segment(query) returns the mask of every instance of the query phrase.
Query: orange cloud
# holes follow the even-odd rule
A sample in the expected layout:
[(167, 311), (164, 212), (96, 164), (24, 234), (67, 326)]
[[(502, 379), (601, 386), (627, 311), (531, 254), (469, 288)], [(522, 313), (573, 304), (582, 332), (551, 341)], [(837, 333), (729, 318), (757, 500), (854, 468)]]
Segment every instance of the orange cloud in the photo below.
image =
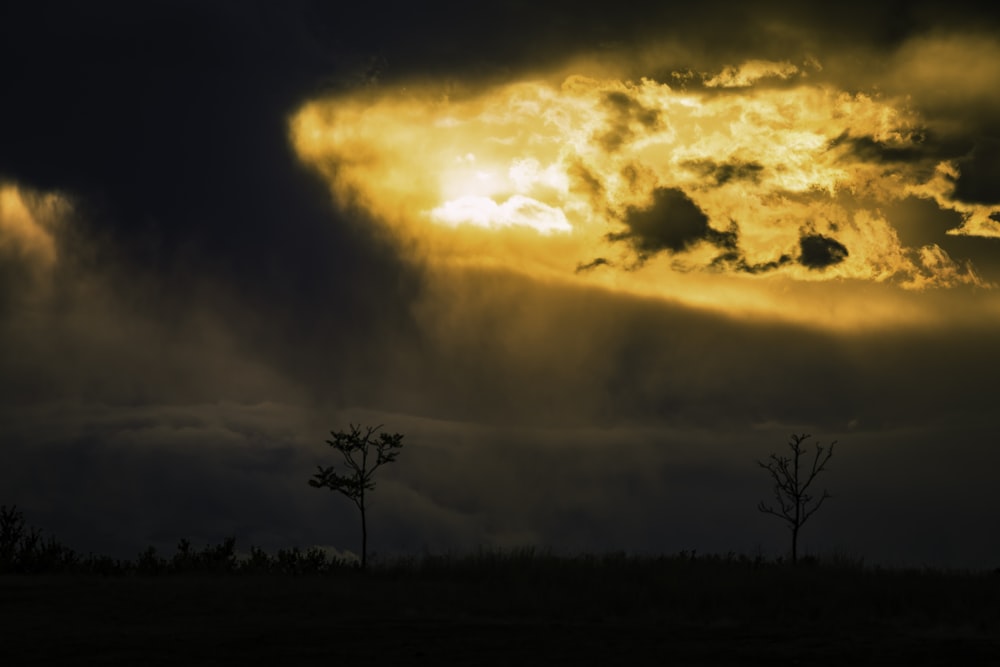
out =
[(57, 195), (41, 196), (13, 185), (0, 184), (0, 254), (7, 256), (8, 261), (19, 260), (30, 264), (40, 269), (50, 268), (57, 260), (57, 251), (56, 242), (51, 228), (56, 223), (54, 214), (56, 209), (66, 204)]
[[(558, 83), (543, 79), (512, 83), (473, 93), (448, 95), (431, 87), (368, 92), (309, 102), (292, 118), (291, 137), (299, 156), (326, 176), (337, 200), (360, 206), (394, 231), (417, 257), (441, 265), (505, 267), (548, 280), (576, 281), (713, 308), (775, 314), (782, 310), (773, 297), (793, 284), (853, 280), (920, 290), (933, 287), (986, 286), (970, 265), (954, 262), (940, 246), (906, 247), (881, 207), (914, 194), (950, 207), (940, 176), (955, 166), (921, 153), (923, 117), (900, 98), (846, 91), (827, 84), (805, 82), (774, 88), (754, 87), (762, 79), (793, 77), (800, 70), (789, 62), (749, 61), (705, 77), (704, 86), (730, 90), (681, 90), (648, 78), (637, 81), (571, 75)], [(992, 222), (987, 211), (971, 211), (962, 229), (985, 233)]]

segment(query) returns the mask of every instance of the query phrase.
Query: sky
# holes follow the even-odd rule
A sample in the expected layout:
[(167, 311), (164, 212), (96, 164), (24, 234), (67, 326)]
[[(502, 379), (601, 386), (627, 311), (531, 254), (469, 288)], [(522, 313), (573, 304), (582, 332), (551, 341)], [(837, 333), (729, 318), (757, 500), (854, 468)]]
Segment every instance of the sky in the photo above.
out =
[(817, 484), (833, 495), (802, 531), (799, 551), (898, 565), (991, 569), (1000, 563), (997, 426), (994, 419), (1000, 324), (1000, 18), (961, 2), (851, 3), (813, 9), (766, 2), (581, 6), (571, 3), (384, 3), (352, 7), (306, 0), (283, 2), (6, 3), (0, 11), (0, 51), (5, 67), (0, 108), (0, 503), (23, 509), (29, 522), (81, 551), (133, 557), (150, 544), (169, 554), (181, 537), (201, 546), (233, 535), (242, 549), (321, 546), (342, 555), (359, 551), (358, 516), (347, 499), (306, 485), (317, 466), (339, 463), (325, 439), (355, 423), (405, 434), (399, 460), (379, 470), (369, 512), (369, 548), (382, 556), (532, 546), (564, 552), (785, 554), (788, 530), (755, 507), (772, 489), (757, 461), (785, 452), (792, 433), (836, 450)]

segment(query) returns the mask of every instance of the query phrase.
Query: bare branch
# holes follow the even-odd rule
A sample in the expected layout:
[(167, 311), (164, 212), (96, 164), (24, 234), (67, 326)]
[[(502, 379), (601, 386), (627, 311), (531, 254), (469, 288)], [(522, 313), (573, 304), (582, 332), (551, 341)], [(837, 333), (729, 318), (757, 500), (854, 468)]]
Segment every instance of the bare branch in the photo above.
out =
[(788, 446), (791, 451), (791, 457), (782, 456), (772, 453), (766, 462), (758, 460), (758, 465), (767, 471), (772, 481), (776, 505), (768, 505), (761, 501), (757, 506), (758, 511), (778, 517), (787, 523), (792, 533), (792, 559), (794, 563), (797, 558), (797, 542), (799, 530), (810, 517), (832, 496), (825, 489), (819, 499), (814, 502), (814, 498), (808, 491), (810, 486), (826, 466), (833, 454), (835, 440), (827, 448), (817, 444), (815, 453), (808, 468), (803, 470), (801, 459), (804, 452), (803, 443), (812, 436), (808, 434), (792, 434)]
[(789, 522), (793, 521), (793, 519), (783, 512), (779, 512), (761, 502), (758, 504), (757, 508), (760, 512), (772, 515)]
[(800, 525), (803, 525), (809, 517), (811, 517), (822, 505), (825, 500), (834, 497), (828, 493), (824, 489), (823, 495), (815, 505), (804, 514), (800, 521)]

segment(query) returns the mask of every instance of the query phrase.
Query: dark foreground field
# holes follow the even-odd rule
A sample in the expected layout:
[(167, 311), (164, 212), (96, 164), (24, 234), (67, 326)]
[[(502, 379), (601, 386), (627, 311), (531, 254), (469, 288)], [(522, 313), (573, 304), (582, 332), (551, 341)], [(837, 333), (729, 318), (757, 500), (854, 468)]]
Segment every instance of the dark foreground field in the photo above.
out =
[(294, 664), (365, 665), (657, 664), (664, 665), (875, 665), (1000, 664), (1000, 575), (878, 570), (848, 565), (784, 565), (741, 559), (676, 557), (647, 560), (622, 556), (565, 559), (531, 554), (422, 559), (379, 565), (365, 576), (349, 568), (320, 575), (235, 574), (89, 575), (0, 575), (0, 664), (208, 665), (213, 664), (273, 665)]

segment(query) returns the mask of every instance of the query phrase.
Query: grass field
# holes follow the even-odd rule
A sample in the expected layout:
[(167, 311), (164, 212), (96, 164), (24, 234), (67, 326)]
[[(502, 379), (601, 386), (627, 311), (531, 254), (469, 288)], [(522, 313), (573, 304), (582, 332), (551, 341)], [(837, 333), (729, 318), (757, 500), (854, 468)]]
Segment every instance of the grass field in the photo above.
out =
[(999, 574), (877, 569), (846, 561), (792, 565), (735, 556), (634, 557), (623, 554), (559, 557), (527, 550), (377, 561), (367, 574), (346, 566), (329, 568), (322, 574), (280, 574), (239, 570), (218, 573), (22, 574), (0, 575), (0, 664), (65, 664), (86, 661), (109, 665), (238, 664), (440, 665), (587, 664), (740, 665), (745, 664), (847, 665), (1000, 664), (1000, 578)]

